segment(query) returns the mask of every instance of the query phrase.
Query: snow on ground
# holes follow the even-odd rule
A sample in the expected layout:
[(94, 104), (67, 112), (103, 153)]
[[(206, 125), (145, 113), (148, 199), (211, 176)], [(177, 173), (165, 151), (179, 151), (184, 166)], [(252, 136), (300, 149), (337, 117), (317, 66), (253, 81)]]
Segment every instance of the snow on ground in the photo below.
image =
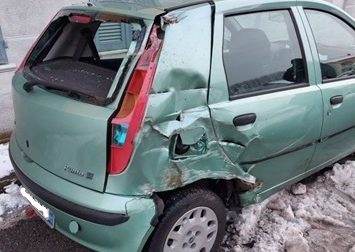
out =
[[(349, 161), (342, 165), (336, 164), (332, 169), (323, 173), (310, 182), (300, 183), (273, 196), (261, 203), (242, 209), (240, 213), (230, 213), (230, 223), (221, 250), (224, 251), (245, 252), (324, 252), (328, 251), (341, 252), (355, 252), (355, 162)], [(0, 229), (6, 229), (24, 217), (23, 212), (29, 205), (19, 192), (20, 188), (16, 183), (12, 183), (1, 190), (5, 193), (0, 194)], [(0, 178), (9, 175), (13, 170), (8, 156), (7, 145), (0, 145)]]
[(8, 144), (0, 144), (0, 179), (9, 175), (13, 172), (13, 168), (8, 154)]
[[(13, 182), (8, 182), (10, 181), (4, 181), (4, 183), (11, 183), (0, 189), (0, 229), (4, 229), (9, 227), (13, 224), (20, 220), (23, 216), (22, 212), (28, 205), (27, 201), (24, 199), (20, 193), (20, 187)], [(0, 145), (0, 181), (11, 174), (13, 172), (13, 168), (10, 161), (8, 154), (8, 144), (4, 145)]]
[(20, 192), (20, 188), (17, 184), (13, 183), (4, 188), (5, 193), (0, 194), (0, 229), (5, 229), (12, 226), (14, 224), (25, 217), (24, 211), (28, 206), (29, 204), (26, 199), (21, 196)]
[(298, 184), (273, 196), (260, 204), (254, 205), (241, 210), (241, 213), (232, 215), (233, 219), (230, 225), (222, 247), (222, 251), (248, 252), (280, 251), (293, 252), (321, 252), (326, 251), (355, 252), (355, 162), (349, 161), (343, 165), (335, 164), (333, 169), (318, 176), (314, 181), (303, 184)]

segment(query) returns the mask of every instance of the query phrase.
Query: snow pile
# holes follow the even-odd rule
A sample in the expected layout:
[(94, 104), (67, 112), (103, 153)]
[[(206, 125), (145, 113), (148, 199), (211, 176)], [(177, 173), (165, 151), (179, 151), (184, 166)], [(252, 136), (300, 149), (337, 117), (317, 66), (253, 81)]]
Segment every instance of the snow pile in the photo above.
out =
[(0, 179), (9, 175), (13, 172), (13, 168), (8, 154), (8, 144), (5, 144), (1, 145), (0, 143)]
[(25, 198), (20, 194), (20, 186), (14, 183), (4, 187), (5, 193), (0, 194), (0, 229), (5, 229), (9, 227), (16, 222), (24, 217), (23, 212), (29, 204)]
[[(280, 192), (261, 203), (242, 209), (240, 213), (230, 212), (230, 221), (221, 251), (248, 252), (319, 252), (328, 251), (355, 252), (355, 162), (349, 161), (342, 165), (336, 164), (332, 169), (321, 174), (313, 181), (305, 184), (299, 183), (286, 190)], [(0, 225), (0, 229), (6, 229), (24, 217), (23, 212), (28, 206), (28, 202), (20, 195), (20, 187), (14, 182), (0, 190)], [(0, 145), (0, 178), (9, 175), (13, 171), (8, 155), (8, 145)]]
[(24, 199), (20, 193), (20, 187), (12, 181), (16, 179), (13, 177), (7, 177), (13, 172), (13, 168), (8, 154), (8, 144), (0, 145), (0, 200), (0, 229), (4, 229), (7, 228), (21, 219), (23, 216), (22, 212), (28, 205), (27, 201)]
[(354, 168), (355, 162), (350, 162), (343, 166), (336, 164), (334, 167), (334, 175), (330, 177), (334, 182), (337, 189), (351, 197), (354, 201), (355, 199), (355, 172)]
[(233, 221), (227, 228), (227, 233), (221, 251), (249, 252), (278, 251), (294, 252), (321, 251), (336, 251), (355, 252), (355, 162), (348, 161), (343, 165), (336, 164), (332, 170), (328, 171), (317, 177), (315, 181), (305, 184), (298, 183), (288, 190), (284, 190), (261, 203), (241, 210), (241, 213), (234, 214)]

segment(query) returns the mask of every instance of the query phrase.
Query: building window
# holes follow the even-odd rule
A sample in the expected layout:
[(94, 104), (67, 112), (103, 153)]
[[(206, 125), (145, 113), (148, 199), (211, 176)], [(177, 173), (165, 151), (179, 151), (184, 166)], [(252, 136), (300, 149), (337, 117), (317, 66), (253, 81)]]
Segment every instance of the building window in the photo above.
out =
[(5, 64), (9, 63), (8, 62), (7, 56), (6, 53), (5, 42), (2, 34), (1, 27), (0, 28), (0, 65)]
[(126, 23), (112, 23), (108, 22), (106, 23), (102, 23), (98, 29), (94, 39), (94, 42), (99, 53), (103, 53), (118, 50), (123, 50), (128, 49), (132, 41), (132, 29), (130, 24)]

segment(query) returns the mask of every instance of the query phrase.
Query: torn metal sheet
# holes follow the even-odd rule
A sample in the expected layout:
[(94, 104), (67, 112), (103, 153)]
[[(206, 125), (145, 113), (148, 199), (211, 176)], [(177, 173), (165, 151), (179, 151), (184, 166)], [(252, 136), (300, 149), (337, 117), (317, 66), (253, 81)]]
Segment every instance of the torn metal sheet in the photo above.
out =
[[(136, 140), (137, 148), (134, 155), (139, 155), (140, 159), (133, 159), (130, 165), (131, 169), (127, 169), (125, 173), (115, 178), (120, 180), (119, 186), (130, 185), (130, 190), (133, 190), (135, 194), (152, 194), (153, 192), (166, 191), (187, 185), (202, 179), (239, 179), (247, 183), (256, 184), (256, 179), (245, 171), (237, 164), (232, 161), (225, 152), (223, 148), (227, 148), (230, 154), (238, 155), (244, 149), (236, 144), (228, 144), (218, 141), (215, 137), (209, 114), (208, 106), (202, 106), (197, 109), (193, 109), (185, 111), (176, 115), (179, 120), (170, 120), (152, 125), (152, 120), (148, 119), (145, 121), (143, 129)], [(187, 131), (186, 139), (181, 141), (190, 147), (186, 153), (180, 154), (176, 153), (176, 136)]]
[(245, 146), (238, 144), (230, 142), (228, 142), (220, 141), (219, 143), (221, 147), (222, 147), (225, 153), (231, 161), (233, 163), (237, 163), (238, 160), (240, 156), (244, 151), (245, 150)]
[(196, 126), (196, 121), (202, 118), (209, 119), (209, 110), (204, 107), (198, 108), (200, 109), (193, 110), (192, 114), (187, 115), (182, 113), (178, 116), (179, 120), (176, 120), (164, 122), (153, 125), (153, 128), (159, 132), (166, 137), (170, 137), (176, 134), (180, 134), (187, 143), (184, 144), (189, 144), (187, 142), (191, 142), (190, 144), (194, 144), (204, 135), (206, 131), (203, 126)]

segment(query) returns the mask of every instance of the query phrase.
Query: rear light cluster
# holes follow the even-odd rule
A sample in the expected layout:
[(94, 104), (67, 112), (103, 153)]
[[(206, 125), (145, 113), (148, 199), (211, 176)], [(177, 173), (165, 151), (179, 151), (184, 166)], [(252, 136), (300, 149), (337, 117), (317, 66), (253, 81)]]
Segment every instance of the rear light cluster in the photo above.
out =
[(84, 15), (70, 15), (69, 17), (69, 21), (73, 23), (86, 24), (88, 24), (94, 22), (94, 19), (92, 17)]
[(162, 40), (158, 38), (158, 28), (155, 24), (152, 29), (146, 48), (140, 57), (131, 77), (120, 109), (116, 116), (111, 120), (112, 140), (110, 151), (110, 158), (108, 166), (108, 172), (111, 174), (118, 174), (123, 172), (127, 166), (133, 151), (133, 142), (136, 135), (140, 129), (147, 105), (148, 97), (152, 84), (157, 63), (157, 57), (162, 44)]

